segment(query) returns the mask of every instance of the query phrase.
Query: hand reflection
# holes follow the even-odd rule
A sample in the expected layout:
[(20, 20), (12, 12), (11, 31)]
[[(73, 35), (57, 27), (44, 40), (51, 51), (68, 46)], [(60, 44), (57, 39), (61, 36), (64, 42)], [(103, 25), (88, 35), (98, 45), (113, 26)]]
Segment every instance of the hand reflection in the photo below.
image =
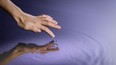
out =
[(23, 54), (31, 52), (32, 53), (37, 53), (44, 54), (50, 52), (59, 50), (59, 48), (54, 46), (56, 46), (56, 45), (54, 41), (50, 41), (50, 42), (44, 45), (38, 45), (30, 43), (31, 44), (20, 43), (17, 45), (12, 49), (13, 53), (18, 54)]
[(54, 41), (50, 41), (50, 42), (44, 45), (38, 45), (31, 43), (28, 44), (24, 43), (19, 43), (14, 47), (8, 51), (1, 54), (0, 55), (0, 65), (5, 65), (13, 59), (16, 58), (16, 57), (26, 53), (34, 53), (45, 54), (49, 52), (58, 51), (59, 49), (57, 43), (56, 45)]

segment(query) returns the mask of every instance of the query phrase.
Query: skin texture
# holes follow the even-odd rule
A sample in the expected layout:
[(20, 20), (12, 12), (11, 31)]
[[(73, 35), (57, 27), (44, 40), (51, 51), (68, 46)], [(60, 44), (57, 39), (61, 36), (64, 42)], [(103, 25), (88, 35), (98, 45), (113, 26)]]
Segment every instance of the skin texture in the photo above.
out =
[(18, 7), (10, 0), (0, 0), (0, 7), (1, 7), (9, 13), (16, 21), (18, 26), (25, 30), (36, 32), (40, 32), (43, 31), (50, 35), (53, 39), (55, 37), (54, 33), (47, 27), (51, 27), (57, 29), (61, 29), (61, 25), (60, 27), (58, 24), (51, 16), (43, 14), (44, 15), (34, 16), (32, 15), (24, 12)]
[(49, 52), (59, 51), (58, 50), (60, 49), (57, 47), (53, 47), (56, 45), (54, 41), (50, 41), (50, 42), (44, 45), (38, 45), (30, 43), (29, 44), (23, 43), (19, 43), (14, 47), (8, 51), (4, 52), (5, 53), (0, 54), (0, 65), (5, 65), (12, 60), (17, 57), (24, 54), (29, 53), (34, 53), (45, 54)]

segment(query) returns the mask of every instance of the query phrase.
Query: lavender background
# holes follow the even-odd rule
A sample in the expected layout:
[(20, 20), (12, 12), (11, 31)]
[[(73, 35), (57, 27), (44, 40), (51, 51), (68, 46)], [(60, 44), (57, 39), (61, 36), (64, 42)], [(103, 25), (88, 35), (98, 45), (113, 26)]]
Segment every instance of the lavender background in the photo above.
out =
[[(56, 43), (61, 44), (61, 48), (64, 50), (66, 50), (68, 46), (67, 45), (71, 46), (72, 41), (74, 43), (71, 48), (73, 47), (75, 48), (74, 55), (75, 53), (79, 54), (76, 51), (76, 47), (74, 47), (75, 45), (78, 41), (77, 39), (82, 40), (80, 39), (91, 40), (87, 38), (89, 37), (88, 36), (93, 38), (96, 39), (94, 40), (89, 41), (89, 46), (93, 45), (95, 51), (95, 49), (99, 49), (99, 48), (95, 45), (99, 43), (94, 41), (96, 40), (100, 42), (101, 45), (100, 46), (102, 45), (105, 51), (105, 57), (111, 64), (109, 65), (115, 65), (116, 57), (116, 53), (115, 49), (116, 43), (115, 39), (116, 37), (116, 21), (115, 23), (116, 15), (116, 7), (115, 0), (34, 0), (36, 1), (31, 0), (27, 1), (21, 0), (13, 0), (13, 2), (17, 5), (24, 11), (33, 15), (39, 15), (44, 13), (50, 15), (56, 20), (57, 20), (62, 27), (62, 30), (59, 31), (52, 29), (56, 35), (55, 41), (56, 40), (60, 41)], [(21, 29), (16, 25), (15, 20), (11, 17), (5, 12), (1, 9), (0, 10), (0, 41), (1, 47), (0, 45), (1, 50), (0, 51), (2, 52), (7, 50), (11, 48), (19, 42), (31, 42), (39, 44), (47, 42), (51, 40), (49, 36), (47, 34), (43, 33), (34, 33), (25, 31)], [(12, 65), (12, 62), (16, 62), (16, 64), (20, 63), (20, 61), (12, 61), (11, 63)], [(80, 48), (87, 49), (82, 47), (85, 45), (86, 46), (84, 43)], [(28, 57), (28, 55), (30, 56), (30, 54), (29, 54), (24, 56), (24, 57)], [(65, 53), (59, 52), (62, 53), (58, 55), (62, 55)], [(48, 57), (47, 59), (49, 59), (49, 55), (45, 57)], [(29, 60), (27, 61), (30, 62), (33, 60)], [(64, 61), (63, 64), (64, 62), (66, 63), (68, 61)], [(27, 63), (27, 62), (24, 62), (24, 64)], [(84, 36), (83, 38), (83, 34), (84, 32)], [(56, 51), (56, 55), (58, 54)], [(55, 59), (55, 55), (53, 58)], [(100, 52), (102, 50), (98, 51)], [(70, 57), (70, 56), (71, 55), (67, 56)], [(35, 61), (31, 62), (33, 63)], [(96, 44), (91, 44), (94, 43)], [(68, 51), (67, 54), (69, 53)], [(19, 60), (21, 59), (16, 59)], [(22, 59), (20, 60), (23, 61)], [(88, 43), (87, 41), (86, 43)], [(89, 48), (88, 46), (87, 48)], [(80, 49), (79, 47), (78, 49)], [(51, 52), (50, 54), (52, 54)], [(21, 58), (23, 57), (19, 57)], [(39, 61), (41, 61), (40, 59)], [(43, 62), (44, 64), (44, 61)]]

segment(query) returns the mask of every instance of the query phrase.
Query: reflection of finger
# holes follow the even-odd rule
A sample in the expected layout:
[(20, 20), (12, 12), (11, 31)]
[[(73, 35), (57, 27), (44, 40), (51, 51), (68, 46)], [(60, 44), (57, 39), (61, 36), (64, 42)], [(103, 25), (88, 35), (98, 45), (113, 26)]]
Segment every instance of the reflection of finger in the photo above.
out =
[(42, 24), (48, 26), (53, 27), (51, 28), (61, 29), (61, 26), (57, 25), (58, 24), (54, 24), (52, 23), (47, 21), (43, 21)]
[(34, 48), (31, 50), (32, 54), (35, 52), (36, 52), (36, 48)]
[(46, 50), (49, 52), (58, 51), (60, 49), (58, 48), (54, 48)]
[(54, 38), (55, 36), (53, 32), (46, 27), (45, 26), (41, 26), (41, 28), (40, 29), (44, 31), (50, 35), (50, 36)]
[(42, 51), (38, 53), (43, 54), (48, 53), (48, 51), (47, 51)]

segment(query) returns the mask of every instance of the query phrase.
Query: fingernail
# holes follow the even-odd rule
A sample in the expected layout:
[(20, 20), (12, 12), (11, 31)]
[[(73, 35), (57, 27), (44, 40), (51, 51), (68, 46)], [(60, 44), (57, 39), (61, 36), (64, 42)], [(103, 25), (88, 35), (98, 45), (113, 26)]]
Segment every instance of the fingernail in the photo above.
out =
[(60, 28), (61, 30), (61, 26), (57, 26), (59, 30)]
[(58, 24), (58, 22), (54, 20), (54, 23), (57, 24)]
[(55, 36), (54, 34), (52, 37), (52, 40)]
[(41, 30), (38, 30), (38, 32), (41, 32)]

